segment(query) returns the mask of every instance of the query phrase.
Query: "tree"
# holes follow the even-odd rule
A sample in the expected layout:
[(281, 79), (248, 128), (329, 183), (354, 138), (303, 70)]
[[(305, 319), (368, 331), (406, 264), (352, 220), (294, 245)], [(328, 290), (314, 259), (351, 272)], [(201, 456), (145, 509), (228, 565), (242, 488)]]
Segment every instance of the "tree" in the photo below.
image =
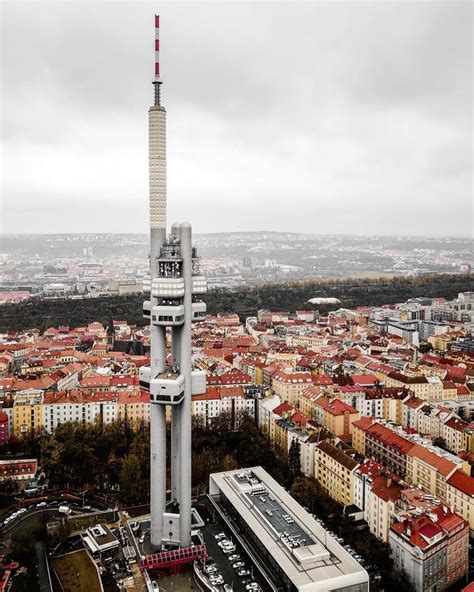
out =
[(301, 462), (300, 458), (301, 452), (301, 445), (299, 441), (295, 437), (291, 443), (289, 450), (288, 459), (288, 464), (291, 478), (293, 478), (301, 473)]
[(124, 503), (131, 504), (142, 502), (145, 496), (144, 483), (142, 478), (140, 462), (139, 458), (134, 454), (127, 455), (123, 461), (120, 473), (120, 498)]
[(445, 439), (442, 437), (435, 437), (433, 440), (433, 445), (443, 449), (448, 451), (447, 446)]
[(40, 444), (40, 463), (43, 470), (52, 482), (62, 482), (63, 468), (62, 458), (64, 450), (63, 444), (56, 439), (53, 435), (46, 434), (41, 437)]

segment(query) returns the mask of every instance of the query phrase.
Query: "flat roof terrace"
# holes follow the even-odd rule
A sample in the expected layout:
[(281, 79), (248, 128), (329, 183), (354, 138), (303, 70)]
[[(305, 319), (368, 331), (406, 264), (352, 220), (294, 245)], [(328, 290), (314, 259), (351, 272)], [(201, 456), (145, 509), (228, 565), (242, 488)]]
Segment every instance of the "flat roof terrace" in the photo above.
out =
[(294, 541), (292, 548), (307, 546), (316, 542), (312, 540), (309, 534), (299, 526), (280, 503), (280, 502), (268, 492), (260, 494), (255, 494), (247, 493), (245, 494), (249, 501), (262, 516), (278, 534)]

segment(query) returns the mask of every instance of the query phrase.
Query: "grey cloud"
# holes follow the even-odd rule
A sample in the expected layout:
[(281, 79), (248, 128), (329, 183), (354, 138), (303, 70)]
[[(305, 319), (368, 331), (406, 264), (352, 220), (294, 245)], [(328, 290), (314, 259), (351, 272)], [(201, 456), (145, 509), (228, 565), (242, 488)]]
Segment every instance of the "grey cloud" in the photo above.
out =
[[(399, 2), (211, 3), (161, 3), (163, 95), (168, 112), (169, 218), (190, 218), (200, 231), (264, 228), (299, 231), (402, 233), (472, 234), (472, 5), (468, 2)], [(68, 2), (4, 2), (2, 30), (2, 128), (3, 150), (2, 211), (5, 231), (53, 231), (59, 223), (64, 230), (97, 229), (99, 212), (104, 230), (146, 230), (147, 152), (147, 109), (152, 99), (153, 21), (156, 3)], [(457, 220), (445, 216), (447, 202), (458, 211)], [(19, 203), (36, 215), (21, 215)], [(74, 211), (64, 208), (74, 201)]]

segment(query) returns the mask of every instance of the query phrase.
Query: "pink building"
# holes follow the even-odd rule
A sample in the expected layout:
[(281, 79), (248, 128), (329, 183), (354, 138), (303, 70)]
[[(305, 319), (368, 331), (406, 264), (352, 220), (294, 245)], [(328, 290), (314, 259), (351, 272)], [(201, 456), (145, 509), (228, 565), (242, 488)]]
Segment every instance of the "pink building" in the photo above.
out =
[(9, 419), (7, 414), (3, 412), (0, 412), (0, 445), (4, 445), (4, 444), (8, 443), (9, 437)]

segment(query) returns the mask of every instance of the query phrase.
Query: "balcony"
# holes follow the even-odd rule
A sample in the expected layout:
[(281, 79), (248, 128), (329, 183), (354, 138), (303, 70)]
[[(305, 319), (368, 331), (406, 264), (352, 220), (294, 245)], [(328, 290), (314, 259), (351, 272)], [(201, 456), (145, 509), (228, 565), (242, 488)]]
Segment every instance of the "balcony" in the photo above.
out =
[(192, 305), (192, 321), (195, 322), (201, 321), (205, 320), (207, 308), (205, 303), (203, 302), (193, 302)]
[(193, 276), (192, 280), (193, 282), (193, 291), (192, 289), (193, 294), (205, 294), (207, 291), (207, 281), (206, 277), (202, 276)]
[(176, 305), (170, 304), (160, 304), (153, 307), (151, 319), (154, 326), (179, 326), (184, 324), (184, 307), (181, 303)]
[(180, 298), (184, 297), (185, 288), (184, 286), (184, 278), (165, 278), (162, 277), (153, 279), (152, 283), (151, 292), (153, 297), (162, 298)]
[(148, 301), (144, 301), (143, 306), (143, 317), (147, 319), (150, 319), (151, 311), (151, 302), (147, 300)]
[(159, 261), (182, 260), (180, 244), (179, 242), (166, 242), (161, 248), (159, 259)]
[(155, 404), (168, 404), (175, 405), (180, 403), (184, 398), (184, 383), (185, 383), (183, 375), (167, 366), (166, 370), (151, 381), (150, 386), (150, 403)]

